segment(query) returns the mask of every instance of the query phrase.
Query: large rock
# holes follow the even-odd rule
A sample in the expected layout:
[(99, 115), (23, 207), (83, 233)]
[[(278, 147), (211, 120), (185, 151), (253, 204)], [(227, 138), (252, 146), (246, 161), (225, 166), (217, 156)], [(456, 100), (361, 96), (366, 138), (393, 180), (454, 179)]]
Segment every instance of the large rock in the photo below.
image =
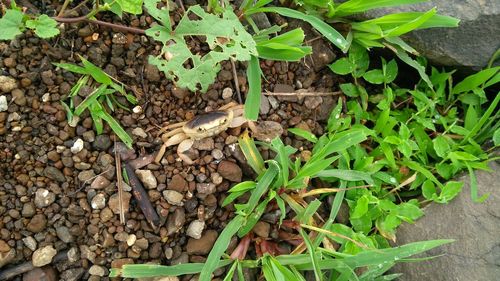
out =
[(375, 18), (390, 13), (413, 11), (427, 11), (436, 6), (439, 14), (452, 16), (461, 20), (458, 28), (437, 28), (418, 30), (404, 36), (405, 41), (415, 48), (424, 56), (431, 60), (432, 63), (449, 66), (464, 67), (477, 70), (485, 66), (492, 55), (500, 46), (500, 1), (496, 0), (434, 0), (417, 4), (386, 8), (369, 11), (362, 17), (369, 18)]
[(428, 261), (413, 263), (400, 263), (393, 268), (393, 272), (400, 272), (405, 274), (398, 280), (406, 281), (429, 280), (452, 281), (470, 280), (481, 281), (498, 280), (500, 272), (500, 164), (492, 162), (489, 166), (493, 169), (492, 173), (481, 171), (476, 173), (478, 182), (479, 194), (490, 193), (489, 198), (483, 203), (475, 203), (471, 200), (469, 178), (465, 176), (459, 179), (466, 183), (460, 195), (447, 205), (432, 204), (425, 208), (425, 216), (417, 221), (414, 225), (404, 224), (397, 230), (397, 243), (401, 245), (412, 242), (426, 240), (451, 238), (457, 241), (427, 252), (429, 256), (445, 255)]

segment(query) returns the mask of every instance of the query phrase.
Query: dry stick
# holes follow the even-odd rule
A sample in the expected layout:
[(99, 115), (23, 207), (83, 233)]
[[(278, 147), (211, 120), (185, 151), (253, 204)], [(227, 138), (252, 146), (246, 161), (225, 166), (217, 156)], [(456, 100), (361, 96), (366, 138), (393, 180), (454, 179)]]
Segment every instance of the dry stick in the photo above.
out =
[(115, 159), (116, 165), (117, 185), (118, 191), (119, 207), (120, 223), (125, 226), (125, 217), (123, 205), (123, 183), (121, 167), (121, 158), (119, 153), (117, 153), (116, 140), (114, 144), (115, 148)]
[(112, 23), (102, 21), (98, 20), (93, 20), (89, 19), (85, 16), (81, 16), (81, 17), (68, 18), (58, 17), (53, 17), (53, 19), (59, 22), (64, 23), (70, 23), (87, 22), (92, 23), (111, 28), (124, 32), (134, 33), (139, 34), (145, 34), (145, 31), (141, 29)]
[[(35, 268), (30, 260), (29, 262), (25, 262), (21, 264), (17, 265), (13, 267), (0, 272), (0, 280), (8, 280), (22, 274), (34, 269)], [(59, 253), (53, 258), (52, 263), (55, 263), (63, 261), (67, 259), (68, 259), (68, 250), (66, 250)]]
[(239, 83), (237, 75), (235, 63), (233, 59), (231, 58), (230, 60), (232, 67), (233, 78), (235, 83), (235, 87), (237, 94), (239, 103), (242, 104), (242, 99), (240, 90), (239, 85)]
[(267, 91), (263, 93), (263, 94), (267, 96), (329, 96), (342, 95), (343, 93), (342, 91), (330, 92), (294, 92), (290, 93), (284, 92), (275, 92), (277, 93)]
[(124, 164), (125, 168), (129, 181), (129, 183), (132, 188), (133, 194), (146, 219), (151, 225), (153, 228), (157, 228), (160, 224), (160, 219), (150, 201), (147, 193), (144, 188), (142, 184), (137, 177), (133, 168), (128, 164)]

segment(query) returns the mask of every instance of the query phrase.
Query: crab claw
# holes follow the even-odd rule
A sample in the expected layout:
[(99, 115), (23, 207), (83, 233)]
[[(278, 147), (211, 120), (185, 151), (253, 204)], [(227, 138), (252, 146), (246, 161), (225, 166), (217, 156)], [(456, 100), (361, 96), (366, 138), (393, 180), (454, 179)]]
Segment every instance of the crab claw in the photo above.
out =
[(189, 165), (195, 164), (193, 163), (195, 162), (183, 153), (187, 151), (193, 146), (194, 143), (194, 140), (189, 138), (184, 140), (178, 145), (177, 152), (179, 158)]
[(174, 135), (166, 140), (162, 138), (164, 140), (164, 144), (161, 147), (156, 157), (155, 156), (155, 161), (156, 163), (160, 163), (160, 162), (163, 157), (167, 147), (178, 144), (185, 140), (186, 140), (187, 136), (183, 133), (179, 133), (175, 135)]

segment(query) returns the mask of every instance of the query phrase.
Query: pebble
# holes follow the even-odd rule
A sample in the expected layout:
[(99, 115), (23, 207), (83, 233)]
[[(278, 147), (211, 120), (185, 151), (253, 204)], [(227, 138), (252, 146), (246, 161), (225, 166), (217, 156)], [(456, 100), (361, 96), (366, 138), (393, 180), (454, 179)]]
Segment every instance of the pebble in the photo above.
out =
[(7, 76), (0, 75), (0, 91), (3, 93), (11, 92), (13, 90), (17, 88), (17, 83), (15, 79), (11, 77)]
[(223, 179), (223, 177), (218, 173), (212, 173), (211, 175), (211, 179), (213, 184), (218, 185), (222, 183)]
[(66, 180), (65, 176), (64, 175), (60, 170), (56, 168), (51, 166), (47, 166), (44, 170), (44, 175), (50, 179), (55, 180), (59, 182), (65, 182)]
[(258, 222), (257, 222), (253, 229), (253, 232), (260, 237), (267, 238), (269, 237), (270, 229), (270, 224), (266, 222), (260, 221)]
[(76, 281), (81, 280), (82, 276), (84, 275), (85, 271), (84, 269), (80, 267), (81, 268), (74, 268), (68, 269), (62, 272), (60, 276), (61, 280), (68, 281)]
[(91, 189), (102, 189), (109, 186), (111, 183), (107, 178), (101, 175), (98, 175), (92, 182), (90, 186)]
[(0, 112), (7, 111), (8, 109), (8, 103), (6, 97), (7, 96), (1, 95), (0, 98)]
[(193, 147), (193, 148), (204, 151), (210, 151), (214, 149), (214, 139), (212, 138), (203, 138), (205, 139), (198, 140), (194, 142)]
[(307, 96), (304, 101), (304, 105), (309, 109), (314, 109), (316, 108), (323, 103), (323, 100), (321, 96)]
[(74, 154), (76, 154), (82, 151), (84, 146), (84, 143), (82, 139), (78, 138), (74, 143), (70, 150)]
[(269, 96), (265, 97), (267, 98), (272, 108), (273, 109), (277, 109), (279, 106), (279, 101), (273, 96)]
[(218, 160), (222, 159), (224, 155), (222, 151), (219, 149), (213, 149), (211, 153), (212, 157), (217, 160)]
[(61, 227), (56, 227), (56, 233), (58, 237), (62, 241), (66, 243), (70, 243), (74, 241), (74, 239), (72, 235), (69, 230), (69, 228), (64, 226), (59, 226)]
[(178, 232), (178, 230), (182, 228), (184, 225), (186, 220), (185, 209), (181, 208), (176, 208), (175, 211), (168, 216), (167, 225), (167, 235), (171, 235)]
[(78, 248), (74, 247), (72, 247), (68, 252), (67, 254), (68, 260), (71, 263), (73, 263), (79, 260), (80, 260), (80, 256)]
[(205, 222), (200, 220), (195, 220), (191, 222), (186, 232), (187, 236), (191, 237), (195, 239), (200, 239), (202, 235), (203, 230), (205, 226)]
[(127, 43), (127, 37), (122, 33), (114, 33), (112, 39), (112, 43), (117, 44), (118, 44), (122, 45)]
[(93, 130), (88, 130), (90, 131), (85, 131), (82, 135), (83, 139), (87, 142), (91, 142), (95, 141), (95, 134)]
[[(99, 135), (95, 137), (95, 140), (92, 144), (95, 149), (99, 151), (105, 151), (111, 147), (111, 141), (109, 136), (107, 135)], [(121, 159), (124, 160), (126, 159)]]
[(127, 236), (126, 242), (129, 247), (133, 245), (134, 245), (137, 240), (137, 238), (135, 234), (131, 234)]
[(35, 194), (35, 201), (34, 199), (35, 205), (39, 208), (43, 208), (48, 206), (55, 202), (56, 197), (55, 194), (45, 189), (41, 188), (37, 190)]
[(240, 167), (235, 163), (230, 161), (224, 160), (219, 163), (217, 170), (220, 175), (224, 178), (231, 181), (236, 182), (241, 182), (242, 176), (242, 171)]
[(45, 103), (50, 101), (50, 93), (45, 93), (42, 97), (42, 102), (43, 102)]
[(91, 207), (94, 209), (98, 210), (103, 209), (106, 205), (106, 199), (105, 194), (101, 193), (99, 193), (93, 197), (91, 201)]
[(107, 274), (107, 269), (105, 267), (97, 265), (92, 265), (89, 269), (89, 274), (91, 275), (103, 277)]
[[(118, 214), (120, 213), (119, 204), (119, 198), (118, 193), (116, 193), (111, 196), (108, 203), (108, 207), (112, 210), (113, 213)], [(132, 195), (128, 192), (123, 192), (122, 201), (123, 208), (125, 212), (127, 212), (129, 208), (130, 202)]]
[(45, 228), (47, 224), (47, 220), (44, 214), (35, 214), (28, 224), (26, 228), (30, 231), (34, 233), (42, 232)]
[(135, 243), (136, 246), (141, 249), (144, 250), (148, 249), (149, 245), (149, 243), (147, 239), (145, 238), (139, 238), (141, 239), (137, 239)]
[(144, 71), (146, 79), (152, 82), (159, 82), (161, 79), (160, 73), (157, 67), (153, 65), (149, 64), (146, 64)]
[(171, 190), (176, 190), (174, 191), (182, 192), (186, 191), (188, 187), (188, 183), (187, 182), (181, 175), (177, 174), (175, 174), (172, 178), (168, 184), (167, 188)]
[(222, 94), (222, 98), (224, 99), (228, 99), (232, 97), (233, 96), (233, 92), (232, 88), (226, 87), (228, 88), (224, 88)]
[(18, 105), (21, 106), (25, 106), (27, 101), (24, 91), (20, 89), (13, 89), (11, 93), (13, 102)]
[(0, 241), (0, 252), (6, 253), (4, 252), (9, 252), (11, 248), (5, 241), (1, 240)]
[(147, 138), (148, 135), (147, 134), (142, 128), (137, 127), (132, 130), (132, 134), (139, 137), (143, 138)]
[(1, 268), (5, 265), (10, 263), (15, 259), (16, 255), (16, 251), (13, 249), (9, 250), (11, 251), (5, 252), (0, 252), (0, 268)]
[(207, 230), (203, 236), (199, 239), (189, 239), (186, 248), (187, 253), (190, 255), (205, 255), (209, 253), (213, 246), (218, 236), (218, 235), (217, 231), (213, 230)]
[(83, 171), (78, 174), (78, 178), (82, 183), (86, 183), (95, 177), (95, 174), (93, 170), (86, 170), (84, 171)]
[(21, 213), (23, 217), (30, 218), (31, 216), (32, 218), (35, 213), (36, 212), (34, 203), (30, 202), (27, 202), (27, 203), (23, 205), (23, 208)]
[(175, 87), (173, 87), (171, 91), (174, 96), (179, 99), (184, 99), (189, 93), (190, 92), (186, 89)]
[(33, 252), (32, 259), (32, 263), (34, 267), (41, 267), (45, 265), (49, 264), (52, 262), (52, 258), (57, 254), (57, 251), (52, 247), (54, 246), (51, 245), (40, 248)]
[(135, 174), (136, 173), (138, 177), (147, 189), (156, 189), (157, 185), (157, 181), (155, 177), (151, 171), (149, 170), (135, 170)]
[(107, 207), (103, 209), (100, 214), (100, 218), (102, 222), (106, 222), (110, 220), (114, 215), (111, 209)]
[(150, 164), (154, 161), (155, 155), (151, 154), (146, 154), (148, 155), (138, 157), (138, 158), (131, 160), (128, 163), (134, 170), (139, 169), (146, 166)]
[(37, 247), (37, 243), (35, 239), (31, 236), (28, 236), (22, 239), (22, 240), (25, 246), (31, 250), (31, 251), (35, 251)]
[(130, 264), (134, 264), (134, 260), (130, 258), (124, 258), (120, 259), (115, 259), (111, 261), (111, 267), (114, 268), (121, 268), (124, 266), (122, 265)]
[(283, 128), (281, 124), (277, 122), (271, 121), (261, 121), (263, 122), (259, 122), (256, 126), (256, 131), (253, 132), (253, 136), (260, 141), (269, 142), (275, 138), (280, 137), (283, 133)]
[(35, 268), (25, 273), (24, 273), (22, 281), (56, 281), (58, 280), (56, 271), (53, 267), (49, 266), (46, 266), (42, 268)]
[(205, 194), (205, 195), (214, 193), (216, 191), (216, 187), (215, 184), (211, 183), (197, 183), (196, 185), (196, 189), (198, 193)]
[(181, 193), (174, 190), (166, 190), (162, 192), (164, 197), (170, 205), (183, 206), (184, 204), (182, 201), (184, 197), (185, 196)]
[(233, 79), (233, 75), (232, 75), (231, 71), (223, 69), (223, 70), (220, 71), (218, 75), (218, 80), (223, 81), (229, 81)]

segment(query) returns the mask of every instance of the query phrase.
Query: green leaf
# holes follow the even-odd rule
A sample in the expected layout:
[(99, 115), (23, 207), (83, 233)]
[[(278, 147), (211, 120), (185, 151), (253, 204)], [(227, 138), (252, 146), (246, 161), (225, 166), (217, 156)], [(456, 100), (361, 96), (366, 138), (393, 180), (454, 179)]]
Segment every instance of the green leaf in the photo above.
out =
[(314, 143), (315, 143), (319, 140), (318, 139), (315, 135), (310, 132), (300, 128), (289, 128), (288, 131), (311, 142)]
[(484, 83), (500, 71), (500, 67), (495, 67), (493, 68), (489, 68), (469, 76), (464, 79), (459, 83), (455, 86), (454, 86), (452, 90), (452, 94), (457, 94), (470, 91), (478, 87)]
[(56, 66), (69, 71), (80, 74), (86, 75), (86, 74), (90, 75), (90, 73), (86, 68), (71, 64), (65, 63), (52, 63)]
[(335, 10), (335, 16), (338, 17), (348, 16), (354, 14), (364, 12), (373, 9), (381, 8), (386, 7), (403, 5), (408, 4), (412, 4), (421, 2), (425, 2), (427, 0), (372, 0), (368, 1), (364, 0), (349, 0), (351, 1), (346, 1), (337, 6)]
[(218, 238), (209, 254), (205, 263), (202, 269), (198, 281), (210, 281), (213, 273), (218, 267), (220, 263), (220, 258), (227, 249), (231, 239), (236, 233), (241, 226), (245, 224), (245, 218), (241, 216), (237, 216), (231, 220), (223, 230)]
[(369, 173), (368, 173), (361, 171), (352, 170), (334, 169), (326, 169), (321, 171), (316, 175), (319, 177), (332, 177), (347, 181), (364, 181), (370, 185), (374, 185), (374, 182)]
[(247, 76), (249, 87), (248, 95), (245, 101), (244, 109), (245, 117), (249, 120), (256, 121), (258, 118), (260, 107), (262, 91), (261, 86), (261, 70), (258, 58), (252, 55), (247, 69)]
[(262, 196), (267, 192), (275, 178), (278, 174), (279, 170), (279, 166), (274, 160), (270, 160), (268, 169), (264, 173), (258, 182), (255, 188), (252, 192), (250, 197), (247, 203), (247, 207), (243, 213), (249, 214), (251, 213), (259, 201)]
[(362, 77), (368, 82), (372, 84), (380, 84), (384, 83), (385, 79), (384, 75), (381, 69), (373, 69), (375, 70), (366, 71), (368, 72), (364, 73)]
[(492, 137), (495, 146), (499, 146), (500, 144), (500, 128), (496, 129), (496, 130), (493, 135), (493, 139)]
[[(160, 56), (149, 56), (149, 62), (163, 71), (167, 78), (175, 81), (176, 86), (194, 91), (206, 92), (209, 85), (213, 84), (221, 67), (220, 62), (232, 59), (236, 61), (249, 61), (253, 56), (257, 56), (256, 44), (253, 38), (245, 29), (231, 8), (225, 9), (221, 15), (206, 13), (200, 5), (194, 5), (188, 9), (174, 30), (170, 32), (170, 27), (158, 25), (146, 30), (146, 34), (156, 40), (163, 44)], [(188, 36), (203, 36), (205, 42), (211, 50), (203, 55), (192, 53), (186, 41)], [(156, 5), (148, 4), (148, 11), (156, 9), (153, 13), (154, 17), (164, 21), (166, 11), (158, 11)], [(192, 21), (193, 16), (198, 18)], [(160, 0), (153, 0), (157, 3)], [(255, 117), (255, 113), (251, 117)]]
[(116, 0), (116, 3), (118, 3), (123, 11), (124, 12), (125, 12), (137, 15), (142, 14), (142, 10), (143, 0)]
[(450, 151), (451, 149), (448, 141), (446, 137), (442, 135), (440, 135), (436, 137), (436, 138), (432, 140), (434, 149), (435, 150), (437, 155), (442, 158), (445, 158)]
[(433, 182), (429, 180), (427, 180), (423, 183), (422, 188), (422, 194), (426, 199), (433, 200), (437, 195), (435, 186)]
[(260, 153), (257, 148), (253, 139), (249, 135), (247, 131), (246, 131), (239, 137), (238, 142), (240, 147), (248, 163), (257, 174), (260, 175), (265, 172), (264, 161)]
[(349, 42), (337, 31), (331, 26), (321, 19), (312, 15), (305, 14), (296, 10), (291, 9), (282, 7), (263, 7), (261, 8), (248, 9), (244, 14), (248, 16), (257, 13), (264, 12), (264, 13), (268, 12), (277, 13), (283, 16), (297, 19), (305, 21), (312, 25), (315, 29), (319, 31), (322, 35), (339, 48), (345, 52), (349, 47)]
[(463, 182), (450, 181), (446, 183), (442, 189), (442, 190), (438, 197), (435, 201), (441, 203), (447, 203), (450, 201), (459, 194), (463, 186)]
[(80, 56), (80, 58), (84, 67), (94, 80), (100, 83), (105, 85), (109, 85), (114, 84), (112, 80), (102, 69), (91, 63), (91, 62), (84, 58)]
[(417, 61), (411, 58), (403, 49), (399, 47), (395, 47), (396, 54), (398, 57), (400, 59), (407, 64), (417, 70), (422, 80), (427, 84), (430, 89), (433, 89), (433, 85), (428, 75), (426, 74), (425, 67), (422, 65)]
[(396, 76), (397, 78), (398, 70), (398, 66), (395, 60), (393, 59), (391, 60), (390, 60), (384, 68), (384, 81), (386, 84), (390, 83), (395, 80)]
[(32, 20), (27, 20), (26, 23), (26, 27), (27, 27), (34, 30), (36, 35), (40, 37), (41, 38), (50, 38), (55, 36), (59, 34), (60, 32), (58, 28), (55, 26), (57, 26), (57, 22), (53, 19), (44, 14), (39, 16), (36, 19)]
[(368, 210), (369, 199), (365, 196), (361, 196), (356, 202), (356, 204), (352, 213), (351, 214), (351, 218), (354, 219), (360, 218), (366, 214)]
[(472, 130), (479, 120), (477, 112), (475, 109), (474, 105), (469, 105), (468, 109), (466, 113), (464, 125), (465, 129), (470, 130)]
[[(121, 126), (113, 117), (106, 112), (107, 111), (101, 110), (103, 111), (100, 111), (99, 117), (106, 121), (113, 131), (128, 148), (132, 148), (133, 140), (130, 136)], [(98, 105), (97, 102), (96, 105)]]
[(337, 60), (329, 66), (332, 71), (337, 74), (342, 75), (346, 75), (353, 72), (355, 68), (355, 65), (350, 61), (346, 58), (345, 57)]
[(16, 10), (12, 9), (7, 9), (5, 13), (1, 19), (0, 17), (0, 40), (12, 40), (18, 35), (22, 34), (24, 27), (23, 21), (24, 15), (21, 11)]
[[(160, 265), (156, 264), (128, 264), (123, 266), (122, 269), (114, 268), (110, 269), (110, 277), (116, 277), (120, 276), (126, 278), (145, 278), (149, 277), (172, 276), (177, 276), (189, 274), (195, 274), (200, 273), (204, 265), (203, 263), (185, 263), (171, 266)], [(226, 266), (232, 263), (232, 260), (225, 260), (219, 262), (216, 267), (218, 268)]]
[(448, 154), (448, 158), (450, 159), (466, 161), (475, 161), (480, 159), (469, 153), (461, 151), (453, 151)]

